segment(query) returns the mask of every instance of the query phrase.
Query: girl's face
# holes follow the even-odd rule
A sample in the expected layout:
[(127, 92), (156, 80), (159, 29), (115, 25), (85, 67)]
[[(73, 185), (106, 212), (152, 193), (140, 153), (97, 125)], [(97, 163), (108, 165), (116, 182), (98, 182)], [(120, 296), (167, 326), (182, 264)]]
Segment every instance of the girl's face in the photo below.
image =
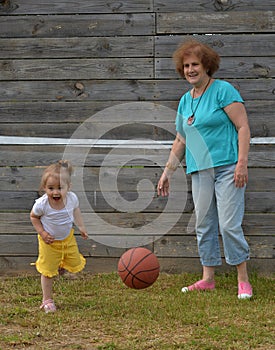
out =
[(55, 176), (49, 176), (45, 185), (44, 190), (48, 197), (51, 205), (56, 206), (64, 205), (64, 200), (65, 202), (66, 195), (69, 189), (69, 187), (67, 183), (61, 183), (59, 177)]
[(186, 80), (195, 87), (198, 88), (204, 85), (205, 83), (209, 78), (209, 77), (205, 69), (199, 59), (196, 55), (192, 54), (184, 59), (183, 63), (184, 73)]

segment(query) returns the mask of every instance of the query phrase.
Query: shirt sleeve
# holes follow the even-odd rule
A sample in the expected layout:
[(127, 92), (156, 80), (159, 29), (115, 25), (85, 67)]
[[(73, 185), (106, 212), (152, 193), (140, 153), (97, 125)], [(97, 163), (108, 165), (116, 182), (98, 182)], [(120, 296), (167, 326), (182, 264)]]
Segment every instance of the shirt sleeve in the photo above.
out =
[(176, 131), (177, 131), (185, 140), (186, 136), (183, 126), (184, 121), (182, 108), (184, 103), (184, 98), (182, 97), (179, 103), (177, 112), (175, 122)]
[(229, 105), (234, 102), (239, 102), (243, 103), (244, 102), (239, 92), (234, 86), (227, 82), (223, 81), (221, 86), (220, 87), (218, 95), (219, 103), (220, 107), (223, 108)]
[(44, 214), (43, 206), (41, 198), (40, 198), (36, 200), (33, 206), (32, 210), (35, 215), (40, 217), (41, 216)]
[(79, 201), (77, 196), (74, 192), (70, 192), (67, 194), (71, 197), (70, 198), (72, 205), (73, 209), (75, 209), (79, 207)]

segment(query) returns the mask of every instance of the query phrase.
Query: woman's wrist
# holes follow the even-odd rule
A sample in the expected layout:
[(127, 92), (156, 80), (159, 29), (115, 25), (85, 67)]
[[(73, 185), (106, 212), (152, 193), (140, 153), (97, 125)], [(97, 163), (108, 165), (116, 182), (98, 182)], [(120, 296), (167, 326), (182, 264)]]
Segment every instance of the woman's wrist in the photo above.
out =
[(165, 166), (168, 170), (176, 171), (178, 167), (178, 164), (172, 164), (172, 163), (168, 161)]

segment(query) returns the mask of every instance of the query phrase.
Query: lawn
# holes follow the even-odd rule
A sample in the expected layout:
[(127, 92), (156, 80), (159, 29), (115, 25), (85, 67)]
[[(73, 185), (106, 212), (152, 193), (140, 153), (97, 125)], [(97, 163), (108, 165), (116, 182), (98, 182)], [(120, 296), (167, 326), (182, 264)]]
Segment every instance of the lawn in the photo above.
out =
[(216, 291), (181, 294), (180, 288), (195, 281), (199, 276), (190, 274), (173, 275), (161, 274), (153, 286), (143, 290), (135, 290), (125, 287), (116, 273), (95, 275), (83, 273), (76, 280), (60, 277), (55, 280), (54, 289), (54, 298), (58, 311), (51, 315), (39, 310), (41, 300), (40, 277), (36, 276), (0, 277), (1, 294), (0, 349), (33, 349), (37, 350), (58, 349), (121, 350), (172, 350), (176, 349), (193, 350), (239, 349), (244, 350), (253, 349), (264, 350), (275, 349), (274, 294), (274, 278), (255, 275), (250, 278), (254, 288), (254, 296), (252, 300), (237, 300), (236, 274), (219, 274), (216, 279)]

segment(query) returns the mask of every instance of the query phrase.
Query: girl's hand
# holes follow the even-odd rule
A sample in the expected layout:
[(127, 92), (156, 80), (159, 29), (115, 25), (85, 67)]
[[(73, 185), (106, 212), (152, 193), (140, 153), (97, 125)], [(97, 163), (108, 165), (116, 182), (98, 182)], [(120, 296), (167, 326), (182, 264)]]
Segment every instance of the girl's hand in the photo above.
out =
[(80, 233), (83, 239), (88, 239), (88, 235), (86, 231), (80, 231)]
[(48, 232), (44, 231), (43, 230), (40, 234), (40, 235), (45, 243), (48, 244), (52, 244), (54, 241), (54, 237), (49, 234)]

